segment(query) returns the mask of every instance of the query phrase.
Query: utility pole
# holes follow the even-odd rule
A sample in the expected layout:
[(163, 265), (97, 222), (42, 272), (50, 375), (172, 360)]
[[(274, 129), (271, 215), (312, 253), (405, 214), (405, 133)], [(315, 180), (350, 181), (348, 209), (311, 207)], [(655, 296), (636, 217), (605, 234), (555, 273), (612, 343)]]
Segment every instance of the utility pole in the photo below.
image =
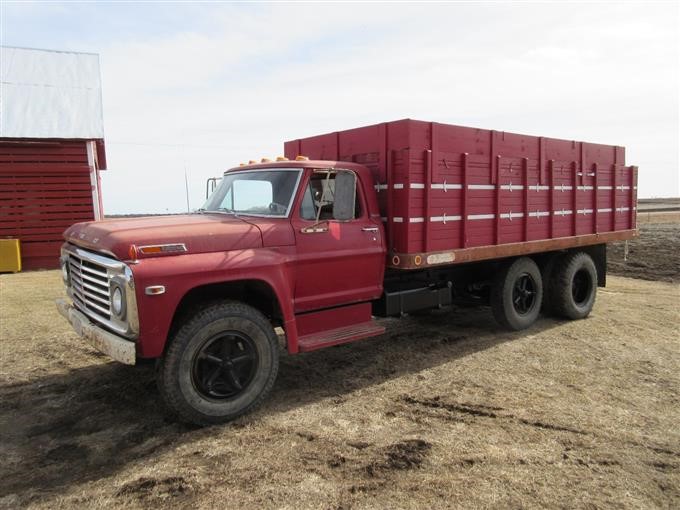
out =
[(191, 212), (190, 211), (189, 195), (188, 184), (188, 180), (186, 166), (184, 170), (185, 184), (186, 201), (187, 213)]

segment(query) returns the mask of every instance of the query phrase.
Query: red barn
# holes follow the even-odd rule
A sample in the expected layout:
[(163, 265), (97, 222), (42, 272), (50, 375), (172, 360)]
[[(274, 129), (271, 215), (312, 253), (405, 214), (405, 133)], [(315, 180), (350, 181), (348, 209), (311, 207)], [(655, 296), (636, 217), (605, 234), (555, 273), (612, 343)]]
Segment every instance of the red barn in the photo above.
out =
[(20, 239), (23, 269), (55, 268), (59, 266), (59, 251), (63, 231), (74, 222), (98, 219), (103, 215), (99, 171), (106, 169), (102, 115), (101, 89), (98, 55), (92, 54), (1, 47), (0, 136), (0, 238)]

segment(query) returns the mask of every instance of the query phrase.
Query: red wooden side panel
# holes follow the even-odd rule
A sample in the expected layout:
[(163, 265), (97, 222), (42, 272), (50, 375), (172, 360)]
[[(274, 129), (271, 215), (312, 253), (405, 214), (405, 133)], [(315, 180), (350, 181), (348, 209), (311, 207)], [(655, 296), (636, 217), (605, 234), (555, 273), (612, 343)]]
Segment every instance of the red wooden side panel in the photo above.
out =
[(336, 159), (361, 163), (373, 170), (382, 215), (386, 221), (390, 251), (397, 254), (419, 254), (536, 241), (634, 229), (637, 182), (636, 168), (625, 166), (624, 148), (620, 147), (556, 139), (410, 120), (403, 120), (287, 142), (285, 146), (286, 157), (293, 158), (300, 154), (316, 159)]
[(0, 143), (0, 238), (19, 238), (21, 243), (22, 264), (25, 269), (52, 268), (58, 267), (59, 248), (63, 242), (62, 233), (74, 222), (94, 220), (92, 192), (86, 145), (84, 141), (39, 142), (35, 141), (2, 141)]

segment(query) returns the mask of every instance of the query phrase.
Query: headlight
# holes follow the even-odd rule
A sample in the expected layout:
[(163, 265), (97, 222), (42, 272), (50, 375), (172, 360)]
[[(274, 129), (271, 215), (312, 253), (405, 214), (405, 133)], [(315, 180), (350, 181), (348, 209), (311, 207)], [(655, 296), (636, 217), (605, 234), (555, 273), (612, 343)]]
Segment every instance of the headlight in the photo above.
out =
[(123, 295), (122, 291), (120, 287), (115, 287), (112, 296), (112, 310), (114, 314), (120, 317), (124, 311), (124, 306)]
[(64, 284), (69, 285), (69, 279), (68, 262), (62, 259), (61, 263), (61, 267), (62, 277)]

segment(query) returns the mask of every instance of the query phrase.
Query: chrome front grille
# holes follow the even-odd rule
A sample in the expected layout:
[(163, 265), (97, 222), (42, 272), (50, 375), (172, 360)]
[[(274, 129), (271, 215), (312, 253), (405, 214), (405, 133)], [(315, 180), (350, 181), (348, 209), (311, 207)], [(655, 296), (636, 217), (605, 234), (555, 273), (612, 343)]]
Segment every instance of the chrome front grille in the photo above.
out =
[[(86, 250), (68, 243), (62, 247), (61, 254), (62, 269), (66, 272), (67, 293), (71, 298), (75, 307), (94, 321), (112, 331), (129, 339), (137, 339), (139, 332), (139, 323), (135, 290), (135, 284), (131, 267), (114, 258)], [(117, 311), (112, 309), (111, 296), (115, 289), (121, 290), (125, 306)]]
[(72, 297), (76, 306), (85, 312), (89, 312), (107, 321), (111, 319), (110, 285), (108, 272), (106, 267), (84, 259), (79, 257), (74, 254), (69, 254), (69, 268), (70, 282), (72, 290)]

